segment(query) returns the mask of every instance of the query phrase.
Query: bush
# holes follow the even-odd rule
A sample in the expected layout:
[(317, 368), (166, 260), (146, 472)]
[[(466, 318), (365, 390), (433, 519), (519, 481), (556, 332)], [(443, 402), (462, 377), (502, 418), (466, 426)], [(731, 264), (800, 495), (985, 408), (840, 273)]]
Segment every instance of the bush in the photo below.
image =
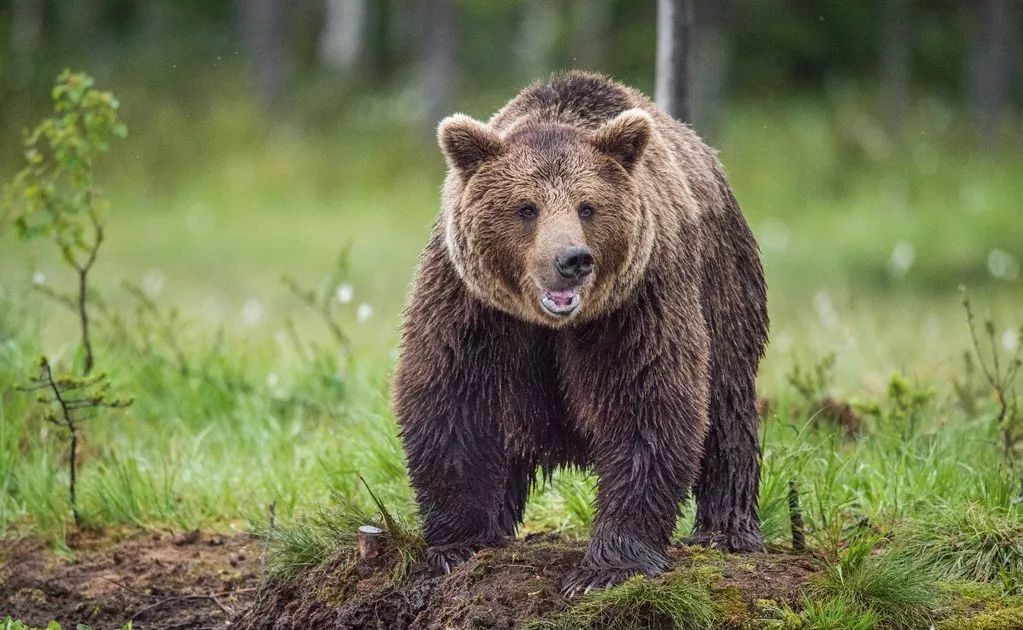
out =
[(918, 559), (901, 549), (877, 549), (878, 538), (867, 536), (850, 544), (837, 563), (830, 566), (812, 581), (808, 593), (808, 600), (813, 603), (815, 615), (842, 608), (855, 613), (864, 614), (870, 613), (887, 626), (898, 628), (918, 627), (922, 622), (933, 617), (940, 602), (940, 596), (934, 576)]

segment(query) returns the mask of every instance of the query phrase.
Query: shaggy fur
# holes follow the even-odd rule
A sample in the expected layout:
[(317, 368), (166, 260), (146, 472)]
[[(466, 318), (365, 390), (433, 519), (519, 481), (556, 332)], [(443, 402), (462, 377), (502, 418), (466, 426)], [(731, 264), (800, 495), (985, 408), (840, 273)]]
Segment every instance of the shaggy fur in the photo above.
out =
[[(766, 294), (757, 246), (714, 154), (689, 128), (669, 117), (638, 92), (600, 76), (573, 72), (527, 88), (485, 124), (459, 114), (442, 122), (438, 137), (450, 167), (443, 191), (443, 208), (421, 262), (404, 319), (402, 353), (395, 379), (395, 404), (432, 565), (446, 571), (481, 547), (500, 544), (514, 534), (538, 469), (591, 465), (598, 476), (596, 525), (584, 560), (563, 582), (566, 593), (614, 584), (637, 572), (653, 576), (664, 570), (680, 503), (692, 489), (697, 500), (696, 542), (744, 552), (762, 549), (756, 506), (759, 472), (754, 380), (767, 338)], [(566, 280), (552, 262), (564, 252), (581, 246), (592, 254), (592, 274)], [(552, 313), (539, 298), (573, 294), (579, 305), (567, 314)]]

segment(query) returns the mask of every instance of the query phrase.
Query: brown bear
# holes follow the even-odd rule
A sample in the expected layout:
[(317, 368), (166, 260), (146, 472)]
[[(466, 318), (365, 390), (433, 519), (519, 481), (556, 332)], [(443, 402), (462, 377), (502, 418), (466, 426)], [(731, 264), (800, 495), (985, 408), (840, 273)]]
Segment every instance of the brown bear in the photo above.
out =
[(442, 208), (421, 261), (404, 316), (401, 355), (394, 382), (395, 406), (432, 567), (446, 572), (481, 547), (497, 545), (514, 535), (538, 469), (591, 465), (598, 477), (595, 524), (586, 555), (561, 584), (567, 594), (613, 585), (634, 574), (658, 575), (664, 569), (681, 502), (692, 488), (698, 506), (693, 541), (737, 551), (762, 550), (757, 508), (759, 461), (755, 377), (767, 338), (766, 292), (758, 248), (715, 155), (690, 128), (667, 115), (639, 92), (598, 75), (571, 71), (527, 88), (484, 124), (459, 113), (442, 121), (437, 135), (450, 169), (442, 193)]

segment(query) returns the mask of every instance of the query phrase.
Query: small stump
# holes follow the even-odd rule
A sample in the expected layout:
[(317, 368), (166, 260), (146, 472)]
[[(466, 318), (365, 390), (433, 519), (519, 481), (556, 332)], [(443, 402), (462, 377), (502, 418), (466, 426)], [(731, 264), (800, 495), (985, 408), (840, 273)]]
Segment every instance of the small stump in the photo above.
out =
[(360, 559), (365, 560), (372, 560), (379, 556), (384, 544), (384, 532), (381, 528), (371, 525), (363, 525), (358, 528), (357, 537), (358, 550)]

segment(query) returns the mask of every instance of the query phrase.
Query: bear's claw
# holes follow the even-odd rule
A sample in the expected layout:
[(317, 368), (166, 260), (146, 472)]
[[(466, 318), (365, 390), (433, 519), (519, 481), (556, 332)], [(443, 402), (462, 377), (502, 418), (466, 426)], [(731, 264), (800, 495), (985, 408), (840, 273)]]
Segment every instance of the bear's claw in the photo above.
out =
[(561, 594), (567, 598), (574, 598), (587, 594), (596, 589), (610, 588), (619, 584), (631, 577), (638, 574), (645, 574), (651, 577), (658, 575), (661, 571), (649, 571), (638, 568), (591, 568), (577, 567), (564, 576), (561, 583)]
[(683, 543), (690, 546), (699, 546), (714, 549), (720, 549), (731, 552), (740, 553), (751, 553), (764, 552), (764, 547), (760, 535), (754, 533), (701, 531), (683, 539)]
[(432, 571), (439, 573), (449, 574), (454, 568), (468, 560), (476, 550), (472, 547), (463, 545), (444, 545), (428, 547), (425, 553), (425, 561)]

